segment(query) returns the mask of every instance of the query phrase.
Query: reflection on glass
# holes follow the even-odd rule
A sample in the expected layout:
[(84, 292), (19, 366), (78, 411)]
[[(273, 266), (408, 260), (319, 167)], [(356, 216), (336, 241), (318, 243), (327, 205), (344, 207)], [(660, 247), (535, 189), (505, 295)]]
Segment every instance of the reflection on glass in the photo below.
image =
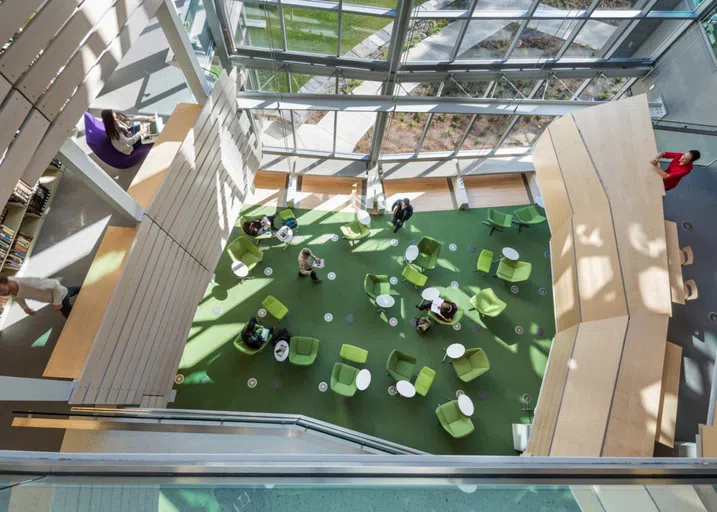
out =
[[(637, 0), (600, 0), (597, 9), (632, 9), (636, 7)], [(609, 24), (614, 22), (617, 20), (608, 20)]]
[(717, 11), (713, 11), (705, 20), (700, 23), (705, 32), (709, 41), (713, 51), (717, 54), (717, 34), (716, 36), (717, 28)]
[[(377, 115), (375, 113), (363, 112), (337, 112), (338, 119), (336, 137), (336, 153), (361, 153), (366, 154), (369, 152), (369, 148), (364, 141), (368, 133), (373, 131)], [(369, 144), (370, 146), (370, 139), (368, 139)]]
[(338, 13), (334, 12), (300, 8), (284, 8), (284, 19), (286, 31), (288, 49), (294, 51), (336, 55), (338, 42)]
[(589, 85), (585, 89), (578, 98), (582, 100), (603, 101), (609, 101), (620, 91), (627, 80), (626, 78), (612, 78), (600, 77), (590, 81)]
[(519, 59), (524, 58), (537, 59), (549, 59), (554, 58), (569, 36), (573, 28), (577, 25), (577, 21), (566, 22), (558, 20), (544, 20), (538, 21), (532, 20), (523, 32), (511, 56), (511, 59)]
[(297, 149), (303, 149), (329, 151), (333, 151), (334, 128), (334, 118), (335, 112), (331, 111), (325, 111), (313, 110), (304, 113), (303, 120), (296, 123)]
[(502, 59), (505, 55), (512, 41), (520, 26), (520, 22), (515, 22), (476, 20), (472, 20), (465, 35), (458, 53), (457, 59), (470, 60)]
[(585, 80), (579, 79), (561, 79), (553, 78), (545, 83), (534, 97), (552, 100), (570, 100), (575, 93)]
[(550, 123), (554, 117), (550, 116), (526, 116), (524, 115), (519, 117), (515, 125), (501, 146), (501, 148), (522, 147), (528, 147), (532, 145), (537, 138)]
[(411, 61), (440, 61), (449, 59), (456, 41), (461, 25), (466, 21), (453, 22), (446, 20), (412, 20), (404, 46), (404, 51), (408, 52), (402, 58)]
[(498, 141), (506, 129), (511, 117), (506, 115), (478, 115), (475, 120), (468, 133), (465, 140), (460, 148), (461, 151), (470, 150), (491, 150)]
[(524, 99), (529, 97), (537, 82), (536, 80), (515, 80), (517, 79), (509, 80), (504, 78), (496, 84), (494, 89), (491, 93), (490, 97), (504, 99)]
[(238, 31), (235, 35), (235, 43), (238, 45), (243, 45), (261, 48), (278, 49), (282, 49), (282, 41), (281, 30), (278, 12), (278, 8), (274, 6), (254, 4), (245, 4), (245, 9), (246, 23), (244, 33), (242, 38), (242, 31)]
[[(220, 64), (213, 62), (214, 50), (214, 43), (206, 17), (204, 6), (202, 0), (193, 0), (185, 3), (180, 12), (183, 18), (183, 23), (194, 51), (198, 59), (200, 67), (203, 69), (205, 75), (210, 82), (214, 82), (218, 77), (222, 69)], [(237, 23), (233, 23), (232, 27), (237, 30)], [(233, 19), (229, 20), (233, 22), (237, 20)], [(176, 55), (173, 59), (176, 63)]]
[(392, 22), (392, 18), (386, 18), (346, 13), (342, 17), (341, 55), (345, 55), (352, 50), (355, 55), (361, 58), (376, 59), (385, 60), (388, 54), (389, 43), (390, 39), (390, 32), (380, 30)]
[(422, 146), (421, 151), (454, 151), (466, 130), (472, 116), (469, 114), (458, 114), (436, 113), (433, 117)]
[(480, 98), (484, 96), (490, 83), (486, 81), (468, 82), (470, 81), (458, 81), (454, 79), (450, 79), (445, 82), (441, 96), (444, 97), (469, 98)]
[(610, 20), (588, 20), (585, 24), (572, 43), (564, 55), (566, 57), (596, 57), (605, 44), (617, 29), (617, 23), (610, 23)]

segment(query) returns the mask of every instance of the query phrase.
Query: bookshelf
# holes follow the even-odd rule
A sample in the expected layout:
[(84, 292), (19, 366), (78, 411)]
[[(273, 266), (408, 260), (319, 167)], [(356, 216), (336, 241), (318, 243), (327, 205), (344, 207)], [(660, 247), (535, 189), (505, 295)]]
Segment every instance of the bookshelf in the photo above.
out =
[[(57, 160), (53, 160), (36, 184), (30, 185), (20, 181), (16, 187), (10, 199), (0, 214), (0, 273), (10, 276), (21, 274), (27, 263), (34, 247), (62, 175), (63, 167)], [(0, 297), (0, 327), (4, 324), (6, 306), (8, 301), (7, 297)]]

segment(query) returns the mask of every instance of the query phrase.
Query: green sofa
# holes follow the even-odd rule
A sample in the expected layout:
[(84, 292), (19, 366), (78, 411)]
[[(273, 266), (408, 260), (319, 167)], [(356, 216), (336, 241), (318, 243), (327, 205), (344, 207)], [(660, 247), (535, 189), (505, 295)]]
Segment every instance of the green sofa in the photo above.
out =
[(357, 391), (356, 380), (359, 370), (349, 365), (342, 363), (335, 363), (332, 373), (330, 387), (336, 393), (343, 396), (350, 397), (354, 395)]
[(417, 259), (412, 263), (426, 270), (430, 270), (436, 267), (442, 246), (442, 243), (430, 237), (424, 236), (418, 243), (419, 254)]
[(229, 245), (227, 249), (228, 254), (232, 262), (242, 262), (251, 270), (259, 263), (263, 260), (263, 251), (256, 246), (244, 236), (240, 236), (240, 237), (232, 241)]
[(451, 363), (459, 379), (465, 382), (469, 382), (477, 378), (487, 372), (490, 368), (489, 360), (482, 348), (473, 348), (467, 350), (463, 356), (457, 359), (451, 360)]
[(412, 377), (416, 364), (416, 357), (394, 349), (390, 354), (386, 364), (386, 370), (388, 374), (398, 381), (403, 380), (410, 381)]
[(474, 431), (474, 426), (471, 420), (460, 411), (457, 400), (453, 400), (438, 407), (435, 412), (441, 426), (454, 438), (463, 438), (470, 434)]
[(289, 362), (296, 365), (303, 366), (311, 366), (315, 361), (318, 353), (319, 345), (319, 340), (315, 338), (295, 336), (290, 338), (289, 347)]

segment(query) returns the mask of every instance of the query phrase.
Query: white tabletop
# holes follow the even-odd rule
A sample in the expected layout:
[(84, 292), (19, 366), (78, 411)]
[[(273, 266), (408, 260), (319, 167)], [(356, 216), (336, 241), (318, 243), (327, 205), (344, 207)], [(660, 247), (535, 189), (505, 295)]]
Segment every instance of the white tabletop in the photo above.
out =
[(362, 224), (368, 226), (370, 223), (370, 216), (368, 212), (364, 210), (360, 210), (357, 214), (357, 220)]
[(283, 226), (283, 227), (276, 231), (275, 235), (274, 236), (278, 239), (283, 242), (285, 242), (293, 237), (293, 232), (291, 228), (287, 226)]
[(464, 415), (469, 417), (474, 414), (474, 406), (473, 402), (467, 395), (463, 394), (458, 399), (458, 406), (460, 410)]
[(356, 380), (356, 385), (358, 390), (362, 391), (368, 388), (371, 381), (371, 372), (367, 369), (363, 369), (358, 372)]
[(247, 265), (240, 261), (237, 261), (232, 264), (232, 270), (234, 274), (238, 277), (242, 278), (247, 276), (249, 272), (249, 269)]
[(395, 300), (392, 295), (385, 294), (383, 294), (376, 297), (376, 302), (380, 307), (385, 308), (389, 308), (395, 305)]
[(274, 348), (274, 355), (276, 360), (280, 362), (284, 361), (288, 358), (289, 352), (289, 344), (284, 340), (280, 340)]
[(425, 288), (422, 292), (421, 296), (424, 300), (428, 301), (432, 301), (440, 297), (440, 291), (436, 288)]
[(509, 247), (506, 247), (502, 249), (502, 255), (507, 259), (514, 261), (518, 261), (519, 259), (519, 255), (518, 251), (514, 249)]
[(514, 448), (517, 451), (523, 452), (523, 451), (527, 450), (528, 444), (529, 439), (532, 432), (532, 424), (512, 424), (512, 429)]
[(459, 343), (455, 343), (447, 347), (446, 351), (447, 355), (453, 359), (461, 358), (466, 352), (465, 346)]
[(417, 259), (419, 254), (419, 250), (417, 246), (415, 245), (411, 245), (406, 249), (405, 254), (405, 259), (410, 262), (411, 262)]
[(404, 397), (409, 398), (415, 396), (416, 392), (414, 385), (408, 381), (405, 380), (397, 381), (396, 388), (399, 394)]
[(545, 207), (544, 202), (544, 200), (542, 196), (537, 196), (535, 199), (535, 203), (542, 208), (544, 208)]

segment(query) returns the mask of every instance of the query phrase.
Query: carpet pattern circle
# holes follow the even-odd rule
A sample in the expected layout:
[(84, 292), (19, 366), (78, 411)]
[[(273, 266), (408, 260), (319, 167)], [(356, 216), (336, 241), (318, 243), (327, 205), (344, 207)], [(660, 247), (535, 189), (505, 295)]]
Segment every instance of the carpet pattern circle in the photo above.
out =
[(324, 320), (327, 322), (331, 322), (333, 319), (333, 315), (330, 313), (326, 313), (324, 316)]
[(257, 379), (252, 377), (253, 378), (248, 379), (247, 384), (248, 387), (250, 388), (254, 388), (256, 387), (258, 383)]

